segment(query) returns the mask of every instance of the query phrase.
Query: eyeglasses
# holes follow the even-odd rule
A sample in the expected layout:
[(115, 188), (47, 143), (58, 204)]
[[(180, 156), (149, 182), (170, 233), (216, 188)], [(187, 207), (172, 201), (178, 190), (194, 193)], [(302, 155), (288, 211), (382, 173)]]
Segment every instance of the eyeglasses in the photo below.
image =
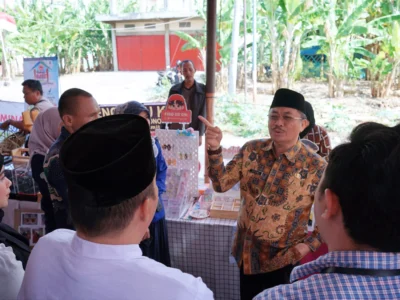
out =
[[(294, 121), (295, 120), (304, 120), (304, 118), (298, 118), (290, 116), (284, 115), (286, 116), (282, 116), (283, 121), (286, 123), (289, 123)], [(280, 115), (275, 114), (273, 115), (268, 115), (269, 120), (272, 121), (277, 122), (281, 117)]]

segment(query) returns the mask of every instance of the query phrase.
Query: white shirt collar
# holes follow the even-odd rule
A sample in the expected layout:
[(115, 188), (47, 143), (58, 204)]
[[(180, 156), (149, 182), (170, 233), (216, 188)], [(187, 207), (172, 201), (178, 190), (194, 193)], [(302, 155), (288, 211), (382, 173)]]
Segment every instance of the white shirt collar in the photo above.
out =
[(138, 244), (122, 245), (111, 245), (101, 244), (90, 242), (79, 237), (75, 233), (72, 241), (71, 248), (78, 256), (83, 257), (99, 259), (112, 260), (122, 260), (142, 257), (142, 252)]

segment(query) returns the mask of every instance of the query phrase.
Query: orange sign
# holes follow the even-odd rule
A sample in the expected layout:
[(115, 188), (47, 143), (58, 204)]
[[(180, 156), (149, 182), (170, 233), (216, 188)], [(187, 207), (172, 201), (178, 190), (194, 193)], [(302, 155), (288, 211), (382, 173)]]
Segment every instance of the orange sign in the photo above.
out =
[(191, 123), (192, 112), (188, 109), (187, 111), (186, 102), (183, 96), (178, 94), (172, 94), (168, 99), (167, 104), (165, 108), (161, 113), (161, 121), (164, 123)]

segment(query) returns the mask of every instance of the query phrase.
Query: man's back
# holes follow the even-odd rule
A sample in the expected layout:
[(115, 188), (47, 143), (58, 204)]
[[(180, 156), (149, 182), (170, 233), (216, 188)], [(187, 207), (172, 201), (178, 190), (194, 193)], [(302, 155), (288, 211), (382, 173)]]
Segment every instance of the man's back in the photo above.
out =
[[(372, 276), (332, 273), (320, 274), (326, 269), (332, 267), (346, 268), (350, 272), (356, 269), (391, 270), (400, 269), (400, 254), (360, 251), (340, 251), (336, 252), (331, 252), (321, 257), (317, 260), (294, 269), (291, 275), (291, 280), (292, 284), (279, 286), (265, 291), (257, 296), (255, 300), (273, 299), (286, 300), (314, 300), (318, 299), (341, 300), (356, 299), (369, 300), (385, 300), (400, 299), (400, 276), (384, 276), (378, 277)], [(301, 279), (307, 276), (311, 276), (305, 279)]]
[(184, 273), (176, 269), (167, 267), (143, 256), (138, 245), (104, 245), (92, 243), (79, 238), (74, 231), (62, 229), (53, 232), (43, 237), (35, 247), (31, 255), (18, 299), (40, 300), (45, 299), (72, 299), (76, 300), (101, 299), (132, 299), (142, 300), (160, 299), (188, 300), (213, 299), (213, 294), (200, 279)]

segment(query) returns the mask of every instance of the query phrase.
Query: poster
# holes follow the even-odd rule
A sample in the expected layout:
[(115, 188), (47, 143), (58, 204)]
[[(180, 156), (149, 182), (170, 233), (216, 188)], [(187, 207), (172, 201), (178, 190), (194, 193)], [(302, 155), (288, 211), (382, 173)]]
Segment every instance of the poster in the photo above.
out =
[(31, 79), (38, 80), (41, 82), (43, 89), (43, 94), (44, 98), (48, 99), (57, 106), (59, 99), (59, 82), (58, 57), (42, 57), (40, 58), (24, 58), (24, 80)]
[[(154, 131), (161, 128), (161, 112), (165, 107), (165, 102), (154, 102), (152, 103), (142, 103), (149, 109), (150, 115), (150, 127), (151, 131)], [(116, 105), (100, 105), (100, 117), (109, 116), (114, 114), (115, 109)]]
[(38, 241), (42, 237), (45, 235), (45, 217), (44, 213), (26, 212), (21, 212), (21, 217), (20, 224), (18, 227), (18, 232), (29, 240), (30, 246), (34, 246)]
[(161, 118), (163, 123), (185, 123), (187, 124), (191, 122), (191, 111), (187, 109), (186, 102), (183, 96), (178, 94), (173, 94), (168, 98), (167, 105), (166, 109), (161, 113)]
[(24, 110), (24, 103), (22, 102), (18, 102), (4, 101), (0, 100), (0, 123), (2, 123), (9, 119), (10, 119), (18, 121), (22, 120), (22, 113)]

